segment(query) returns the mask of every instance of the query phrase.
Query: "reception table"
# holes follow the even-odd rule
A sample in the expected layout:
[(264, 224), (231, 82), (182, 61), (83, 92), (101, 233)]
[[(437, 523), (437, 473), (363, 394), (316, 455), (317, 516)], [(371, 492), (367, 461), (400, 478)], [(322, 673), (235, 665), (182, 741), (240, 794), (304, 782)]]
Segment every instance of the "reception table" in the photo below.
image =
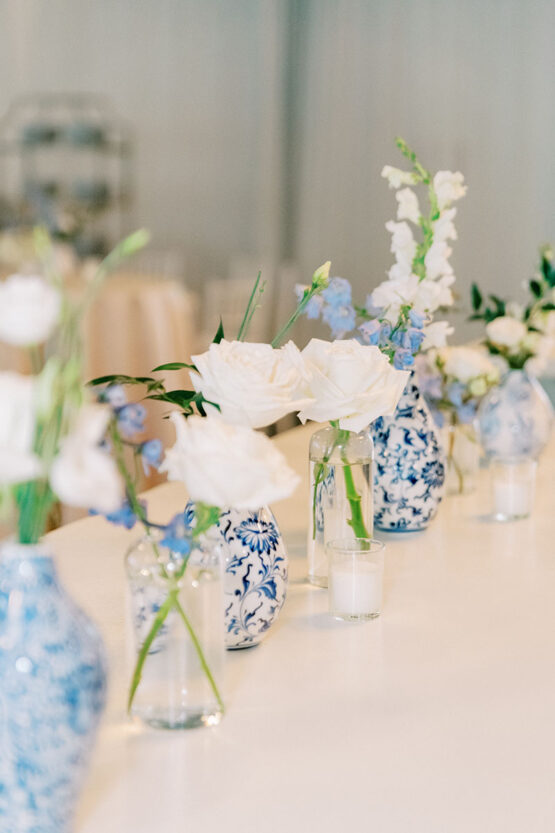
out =
[[(241, 833), (340, 833), (366, 831), (396, 833), (551, 833), (555, 828), (555, 583), (555, 443), (546, 451), (539, 468), (536, 507), (532, 519), (502, 525), (488, 519), (488, 476), (484, 470), (474, 495), (446, 498), (429, 530), (416, 534), (377, 534), (386, 543), (385, 598), (382, 617), (362, 625), (335, 621), (327, 613), (327, 592), (305, 583), (305, 533), (308, 508), (307, 449), (311, 429), (296, 428), (274, 439), (304, 480), (295, 496), (274, 508), (291, 558), (289, 594), (280, 618), (260, 647), (228, 654), (226, 715), (219, 727), (181, 732), (156, 731), (130, 724), (123, 713), (129, 673), (125, 662), (127, 632), (123, 554), (137, 533), (114, 528), (98, 517), (67, 525), (50, 536), (66, 586), (101, 627), (107, 646), (111, 670), (109, 702), (78, 816), (77, 833), (176, 833), (182, 831)], [(183, 506), (184, 493), (178, 484), (164, 484), (147, 493), (155, 519), (166, 520)]]

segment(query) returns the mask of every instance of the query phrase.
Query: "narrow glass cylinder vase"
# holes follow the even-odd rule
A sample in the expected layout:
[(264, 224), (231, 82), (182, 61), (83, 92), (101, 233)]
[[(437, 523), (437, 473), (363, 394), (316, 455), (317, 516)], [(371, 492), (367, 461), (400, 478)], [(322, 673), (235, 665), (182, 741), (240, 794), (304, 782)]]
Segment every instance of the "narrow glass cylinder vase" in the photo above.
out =
[(216, 725), (223, 715), (222, 678), (224, 655), (224, 607), (220, 539), (218, 532), (203, 537), (201, 542), (195, 542), (189, 555), (185, 556), (173, 552), (162, 546), (155, 535), (147, 535), (129, 550), (126, 559), (135, 642), (134, 667), (131, 684), (129, 710), (131, 715), (156, 728), (179, 729)]
[(469, 494), (475, 490), (479, 465), (481, 448), (476, 429), (473, 423), (463, 424), (453, 421), (443, 429), (443, 440), (446, 457), (446, 491), (448, 495)]
[(308, 555), (308, 578), (311, 583), (323, 587), (327, 587), (328, 571), (326, 545), (331, 539), (352, 538), (371, 538), (373, 531), (373, 501), (372, 478), (373, 446), (369, 428), (357, 433), (341, 429), (335, 426), (329, 426), (318, 431), (312, 436), (309, 450), (310, 466), (310, 495), (307, 551)]

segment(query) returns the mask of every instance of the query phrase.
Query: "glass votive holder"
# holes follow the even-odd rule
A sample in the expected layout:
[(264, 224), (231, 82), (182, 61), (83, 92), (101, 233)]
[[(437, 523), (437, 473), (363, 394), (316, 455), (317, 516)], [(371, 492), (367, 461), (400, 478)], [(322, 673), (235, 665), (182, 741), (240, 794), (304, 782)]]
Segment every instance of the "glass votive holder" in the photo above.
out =
[(384, 555), (384, 544), (374, 539), (353, 538), (329, 541), (326, 546), (328, 561), (328, 592), (330, 613), (336, 618), (349, 621), (362, 621), (377, 617), (381, 613), (382, 599)]
[(507, 460), (494, 459), (491, 464), (491, 475), (493, 506), (493, 517), (500, 521), (508, 521), (526, 518), (532, 511), (534, 499), (537, 462), (532, 458), (523, 459)]

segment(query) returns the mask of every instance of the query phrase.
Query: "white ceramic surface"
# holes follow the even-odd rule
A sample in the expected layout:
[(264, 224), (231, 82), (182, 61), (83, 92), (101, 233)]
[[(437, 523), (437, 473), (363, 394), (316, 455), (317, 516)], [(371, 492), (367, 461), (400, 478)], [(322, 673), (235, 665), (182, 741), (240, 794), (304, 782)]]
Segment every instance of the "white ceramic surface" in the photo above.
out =
[[(302, 582), (306, 568), (307, 448), (313, 426), (283, 434), (275, 441), (305, 479), (294, 497), (274, 507), (290, 553), (290, 588), (280, 619), (260, 647), (228, 655), (227, 714), (218, 728), (169, 733), (129, 726), (124, 715), (126, 687), (123, 555), (132, 535), (95, 517), (69, 526), (51, 535), (66, 588), (101, 626), (111, 661), (110, 700), (89, 779), (82, 798), (77, 833), (147, 833), (201, 830), (205, 833), (295, 833), (375, 830), (383, 833), (554, 833), (555, 817), (553, 787), (555, 675), (555, 516), (551, 499), (555, 472), (555, 444), (553, 440), (539, 463), (537, 498), (532, 518), (503, 525), (483, 518), (489, 499), (488, 475), (482, 471), (475, 494), (445, 498), (434, 523), (423, 533), (377, 534), (386, 544), (382, 616), (363, 625), (334, 621), (327, 612), (327, 592)], [(184, 495), (178, 484), (160, 486), (149, 495), (156, 516), (168, 517), (184, 505)]]

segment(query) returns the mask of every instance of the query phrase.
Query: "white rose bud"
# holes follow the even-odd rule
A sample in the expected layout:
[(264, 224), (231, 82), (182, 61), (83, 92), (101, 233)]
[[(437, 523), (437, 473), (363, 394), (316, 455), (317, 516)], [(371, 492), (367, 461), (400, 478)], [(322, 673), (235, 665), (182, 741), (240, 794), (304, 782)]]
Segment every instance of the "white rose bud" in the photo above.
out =
[(41, 463), (33, 451), (36, 415), (36, 377), (25, 376), (12, 372), (0, 372), (0, 485), (13, 485), (34, 479), (41, 474)]
[(123, 485), (115, 463), (111, 456), (99, 446), (104, 436), (110, 417), (110, 407), (97, 404), (90, 404), (82, 407), (77, 417), (76, 423), (71, 433), (63, 439), (60, 451), (53, 463), (50, 474), (50, 482), (52, 489), (59, 499), (70, 506), (95, 509), (103, 513), (114, 512), (120, 507), (124, 497)]
[(486, 334), (489, 341), (498, 347), (505, 348), (511, 351), (518, 350), (527, 335), (527, 327), (520, 321), (509, 316), (501, 316), (488, 323), (486, 327)]
[(0, 284), (0, 341), (19, 347), (25, 347), (43, 343), (51, 336), (58, 321), (61, 308), (61, 295), (43, 277), (12, 275)]

